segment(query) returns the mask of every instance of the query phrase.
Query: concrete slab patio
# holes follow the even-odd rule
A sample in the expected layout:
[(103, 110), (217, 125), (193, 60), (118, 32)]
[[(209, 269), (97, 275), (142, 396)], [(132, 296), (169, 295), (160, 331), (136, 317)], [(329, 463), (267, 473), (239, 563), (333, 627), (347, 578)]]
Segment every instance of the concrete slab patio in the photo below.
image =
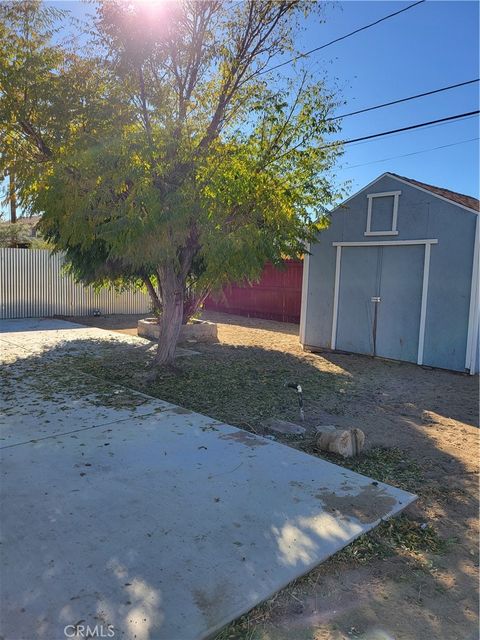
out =
[(2, 364), (2, 413), (0, 417), (2, 457), (1, 496), (2, 545), (0, 634), (5, 640), (58, 639), (81, 636), (81, 627), (112, 629), (115, 638), (146, 640), (199, 640), (207, 637), (374, 526), (407, 506), (415, 496), (306, 454), (176, 406), (71, 370), (59, 376), (58, 364), (71, 348), (95, 348), (95, 341), (117, 341), (138, 339), (97, 330), (78, 341), (79, 331), (91, 331), (68, 323), (23, 321), (20, 333), (10, 322), (0, 324), (0, 341)]
[[(31, 352), (48, 354), (48, 350), (52, 347), (58, 348), (87, 350), (86, 340), (92, 341), (91, 351), (95, 350), (98, 341), (114, 346), (120, 342), (130, 344), (142, 345), (146, 350), (155, 349), (155, 345), (150, 340), (125, 334), (121, 336), (114, 332), (52, 318), (33, 318), (35, 319), (0, 320), (0, 339), (4, 342), (22, 348)], [(198, 355), (197, 351), (187, 348), (179, 347), (176, 351), (176, 357)], [(76, 346), (79, 341), (83, 341), (81, 346)]]

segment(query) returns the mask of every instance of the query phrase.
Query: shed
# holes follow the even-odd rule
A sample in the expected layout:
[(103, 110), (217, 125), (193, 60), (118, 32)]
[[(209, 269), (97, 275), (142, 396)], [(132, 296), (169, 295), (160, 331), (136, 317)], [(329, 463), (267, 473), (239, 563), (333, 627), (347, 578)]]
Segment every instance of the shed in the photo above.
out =
[(319, 234), (318, 241), (310, 246), (304, 262), (300, 331), (300, 341), (304, 348), (311, 350), (334, 350), (364, 354), (470, 373), (478, 372), (479, 308), (479, 201), (474, 198), (387, 172), (383, 174), (338, 206), (331, 214), (331, 225)]

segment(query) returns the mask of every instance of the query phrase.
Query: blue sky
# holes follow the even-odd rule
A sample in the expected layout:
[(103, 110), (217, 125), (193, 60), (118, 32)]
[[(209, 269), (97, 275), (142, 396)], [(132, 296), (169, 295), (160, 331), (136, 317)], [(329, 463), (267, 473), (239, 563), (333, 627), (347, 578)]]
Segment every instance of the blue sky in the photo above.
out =
[[(347, 102), (336, 112), (340, 114), (472, 79), (478, 77), (479, 5), (476, 1), (428, 1), (374, 27), (314, 54), (309, 59), (310, 68), (327, 77), (330, 86), (338, 89), (338, 98)], [(479, 197), (479, 153), (478, 142), (479, 130), (477, 116), (468, 119), (388, 136), (377, 140), (347, 145), (335, 173), (338, 184), (350, 183), (349, 191), (356, 191), (386, 170)], [(349, 139), (475, 110), (479, 103), (479, 85), (476, 84), (344, 119), (342, 123), (342, 138)], [(316, 16), (311, 16), (296, 43), (301, 50), (311, 49), (406, 6), (412, 2), (396, 2), (351, 0), (346, 2), (327, 2), (323, 24)], [(54, 6), (71, 9), (74, 15), (81, 16), (92, 9), (79, 2), (53, 2)], [(285, 66), (282, 71), (287, 75), (292, 70)]]
[[(472, 79), (478, 77), (479, 7), (477, 2), (429, 1), (313, 55), (318, 70), (325, 69), (330, 78), (336, 78), (343, 98), (348, 103), (337, 110), (340, 114)], [(377, 161), (479, 137), (478, 118), (468, 119), (346, 146), (337, 174), (340, 181), (352, 180), (352, 190), (359, 189), (386, 170), (478, 197), (479, 182), (478, 140), (455, 146), (382, 162)], [(402, 104), (347, 118), (342, 121), (342, 138), (349, 139), (478, 109), (479, 99), (479, 85), (475, 84)], [(308, 50), (408, 5), (410, 2), (373, 2), (352, 1), (328, 4), (325, 25), (309, 24), (303, 39)]]

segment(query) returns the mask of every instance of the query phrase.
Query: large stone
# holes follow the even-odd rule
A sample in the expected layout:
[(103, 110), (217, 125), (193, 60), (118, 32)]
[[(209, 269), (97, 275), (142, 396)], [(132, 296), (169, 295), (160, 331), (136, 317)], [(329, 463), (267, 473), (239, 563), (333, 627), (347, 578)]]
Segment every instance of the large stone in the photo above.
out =
[(285, 435), (304, 435), (306, 431), (304, 427), (297, 424), (282, 420), (274, 418), (269, 418), (262, 423), (266, 428), (272, 431)]
[(318, 435), (317, 445), (320, 450), (336, 453), (344, 457), (352, 457), (359, 454), (363, 450), (365, 439), (364, 432), (357, 428), (349, 429), (340, 428), (333, 425), (322, 425), (315, 427)]

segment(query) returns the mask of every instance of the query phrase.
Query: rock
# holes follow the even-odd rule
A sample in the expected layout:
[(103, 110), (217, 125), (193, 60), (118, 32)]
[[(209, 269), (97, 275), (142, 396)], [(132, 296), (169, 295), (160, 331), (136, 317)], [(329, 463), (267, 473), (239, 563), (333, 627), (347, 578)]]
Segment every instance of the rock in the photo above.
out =
[(274, 418), (269, 418), (262, 423), (266, 428), (272, 431), (285, 435), (305, 435), (306, 429), (300, 425), (286, 421)]
[(357, 455), (363, 450), (365, 439), (364, 432), (357, 428), (349, 429), (340, 428), (333, 425), (321, 425), (316, 427), (317, 435), (317, 445), (320, 450), (336, 453), (344, 457), (352, 457)]

